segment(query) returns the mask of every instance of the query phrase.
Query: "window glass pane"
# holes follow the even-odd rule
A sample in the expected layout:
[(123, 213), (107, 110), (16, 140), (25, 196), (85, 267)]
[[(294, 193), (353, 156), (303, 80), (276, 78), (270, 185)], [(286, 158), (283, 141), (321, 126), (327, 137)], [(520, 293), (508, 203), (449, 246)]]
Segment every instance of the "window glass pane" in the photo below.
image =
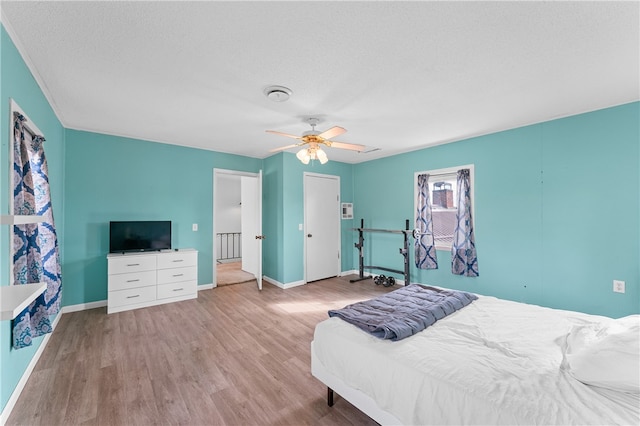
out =
[(437, 247), (443, 247), (450, 248), (452, 244), (456, 221), (457, 203), (457, 182), (456, 173), (446, 175), (434, 176), (430, 185), (432, 205), (432, 214), (434, 238)]
[[(474, 196), (473, 192), (474, 180), (474, 164), (468, 164), (455, 167), (422, 171), (415, 173), (416, 179), (416, 183), (420, 174), (428, 174), (430, 203), (432, 212), (432, 222), (434, 241), (437, 250), (450, 250), (452, 246), (454, 232), (457, 224), (456, 217), (457, 213), (459, 192), (457, 186), (457, 172), (461, 169), (470, 169), (471, 193), (471, 199), (473, 205)], [(414, 193), (417, 198), (418, 189), (414, 186)], [(416, 219), (419, 212), (415, 210), (416, 214)], [(417, 204), (414, 204), (414, 208), (417, 208)]]

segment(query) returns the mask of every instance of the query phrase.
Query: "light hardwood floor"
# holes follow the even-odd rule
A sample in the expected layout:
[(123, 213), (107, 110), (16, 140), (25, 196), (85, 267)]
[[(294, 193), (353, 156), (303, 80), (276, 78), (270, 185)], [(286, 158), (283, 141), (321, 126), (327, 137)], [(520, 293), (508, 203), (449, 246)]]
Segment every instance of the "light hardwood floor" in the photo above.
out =
[(225, 285), (236, 284), (251, 281), (255, 281), (255, 276), (241, 269), (242, 263), (241, 261), (221, 263), (216, 265), (216, 279), (218, 287)]
[(334, 278), (284, 290), (266, 283), (261, 293), (252, 282), (200, 291), (198, 299), (107, 315), (104, 308), (64, 314), (7, 421), (7, 425), (65, 425), (84, 424), (109, 425), (166, 424), (205, 425), (371, 425), (377, 424), (337, 395), (334, 407), (327, 407), (325, 386), (310, 375), (310, 345), (315, 325), (327, 317), (327, 311), (395, 289), (374, 285), (371, 280), (350, 284), (346, 278)]

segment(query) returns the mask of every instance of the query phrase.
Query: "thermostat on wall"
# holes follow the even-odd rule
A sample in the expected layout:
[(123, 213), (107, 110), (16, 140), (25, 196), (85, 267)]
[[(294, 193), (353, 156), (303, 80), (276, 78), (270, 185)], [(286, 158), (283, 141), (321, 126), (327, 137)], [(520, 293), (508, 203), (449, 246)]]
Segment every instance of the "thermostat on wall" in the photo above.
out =
[(342, 219), (352, 219), (353, 217), (353, 203), (342, 203), (341, 205), (342, 215)]

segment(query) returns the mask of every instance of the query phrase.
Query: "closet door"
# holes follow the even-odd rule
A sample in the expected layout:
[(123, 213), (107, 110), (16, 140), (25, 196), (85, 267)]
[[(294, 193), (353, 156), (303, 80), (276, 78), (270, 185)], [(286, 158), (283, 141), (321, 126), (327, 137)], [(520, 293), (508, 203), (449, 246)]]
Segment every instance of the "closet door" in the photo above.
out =
[(305, 224), (304, 228), (305, 248), (305, 281), (309, 282), (336, 276), (340, 273), (340, 218), (339, 195), (340, 182), (337, 176), (310, 174), (304, 174), (304, 208)]

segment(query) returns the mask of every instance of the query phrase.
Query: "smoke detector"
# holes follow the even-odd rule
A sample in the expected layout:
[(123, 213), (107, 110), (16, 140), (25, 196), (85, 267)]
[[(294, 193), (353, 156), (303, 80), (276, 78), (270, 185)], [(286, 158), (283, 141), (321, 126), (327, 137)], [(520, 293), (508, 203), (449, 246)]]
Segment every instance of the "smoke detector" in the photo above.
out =
[(264, 93), (266, 97), (272, 101), (277, 102), (284, 102), (288, 100), (292, 94), (291, 89), (283, 86), (273, 85), (275, 86), (270, 86), (264, 89)]

